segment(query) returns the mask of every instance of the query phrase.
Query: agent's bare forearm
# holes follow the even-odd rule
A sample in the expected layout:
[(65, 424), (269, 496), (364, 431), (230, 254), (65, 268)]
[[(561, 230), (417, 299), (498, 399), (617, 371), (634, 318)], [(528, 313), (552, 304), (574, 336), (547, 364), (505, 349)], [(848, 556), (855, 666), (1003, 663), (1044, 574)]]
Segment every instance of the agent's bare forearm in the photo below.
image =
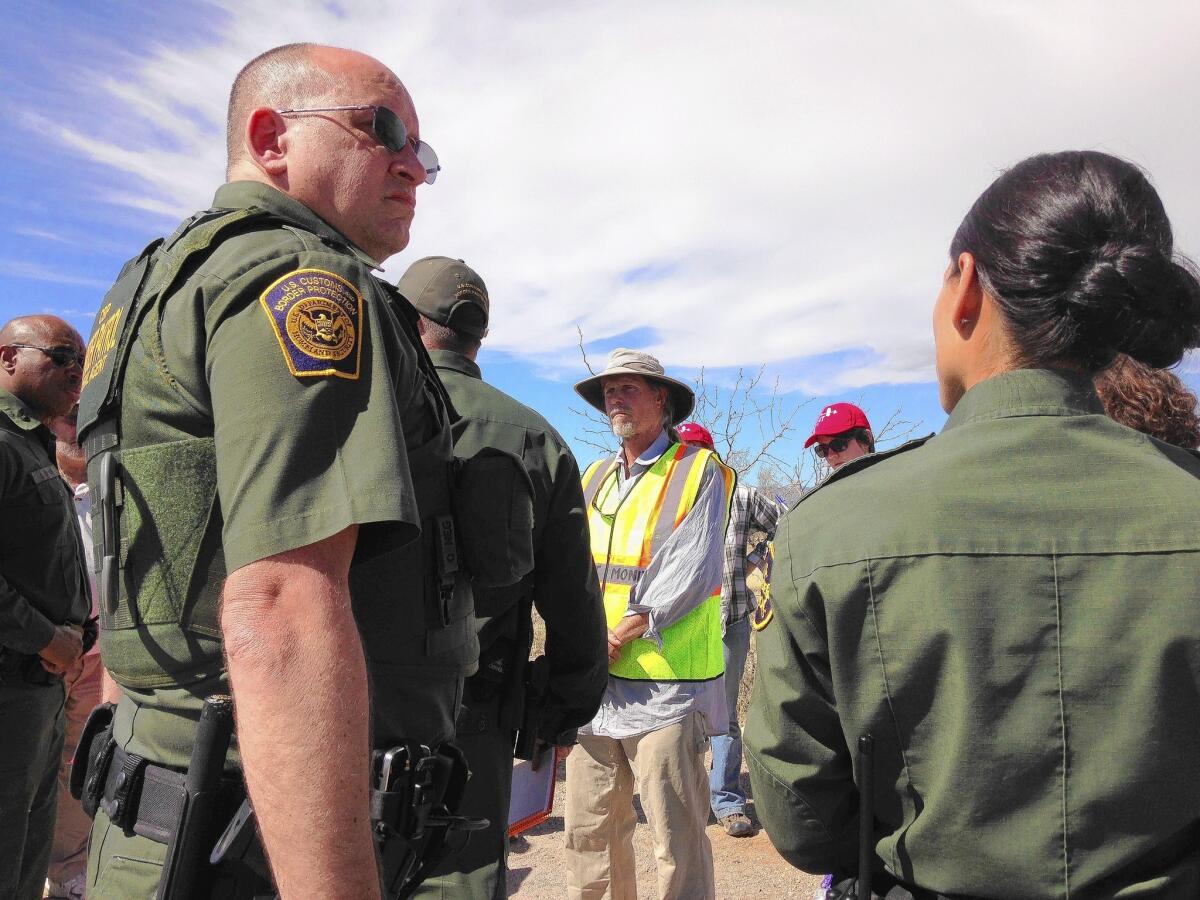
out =
[(238, 739), (246, 780), (281, 898), (379, 898), (379, 881), (368, 812), (369, 732), (367, 677), (361, 643), (350, 605), (346, 576), (358, 530), (353, 527), (322, 542), (242, 567), (227, 578), (222, 605), (222, 623), (237, 718)]

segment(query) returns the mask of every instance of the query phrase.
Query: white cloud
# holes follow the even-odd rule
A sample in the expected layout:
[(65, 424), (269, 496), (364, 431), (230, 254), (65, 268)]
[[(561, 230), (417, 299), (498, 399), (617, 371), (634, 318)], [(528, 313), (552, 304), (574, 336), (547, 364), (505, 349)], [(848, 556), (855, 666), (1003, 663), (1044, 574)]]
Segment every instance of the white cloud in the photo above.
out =
[(59, 243), (66, 243), (67, 239), (58, 233), (42, 229), (27, 227), (14, 227), (10, 229), (13, 233), (28, 237), (32, 237)]
[[(673, 366), (769, 364), (851, 350), (868, 350), (872, 361), (817, 375), (804, 383), (849, 387), (932, 378), (929, 312), (956, 222), (1000, 168), (1036, 151), (1100, 147), (1146, 165), (1159, 187), (1185, 250), (1200, 243), (1200, 192), (1194, 170), (1195, 110), (1200, 106), (1195, 60), (1200, 8), (1186, 3), (1003, 2), (826, 4), (783, 2), (697, 3), (390, 3), (383, 0), (346, 0), (339, 3), (227, 4), (220, 46), (151, 47), (127, 71), (86, 73), (112, 103), (113, 126), (101, 136), (40, 122), (76, 153), (135, 178), (136, 187), (105, 190), (109, 200), (167, 216), (205, 206), (223, 175), (223, 114), (229, 83), (242, 62), (273, 44), (314, 38), (371, 52), (393, 65), (415, 96), (425, 138), (436, 147), (446, 168), (436, 187), (421, 189), (413, 244), (387, 267), (393, 279), (422, 254), (462, 255), (485, 276), (495, 303), (490, 346), (536, 359), (537, 366), (578, 368), (574, 322), (593, 340), (650, 327), (661, 337), (652, 349)], [(649, 265), (665, 267), (666, 277), (625, 282), (621, 274)]]
[(80, 276), (60, 271), (36, 262), (22, 260), (0, 259), (0, 275), (16, 278), (73, 286), (96, 288), (105, 290), (111, 286), (111, 282), (84, 276)]

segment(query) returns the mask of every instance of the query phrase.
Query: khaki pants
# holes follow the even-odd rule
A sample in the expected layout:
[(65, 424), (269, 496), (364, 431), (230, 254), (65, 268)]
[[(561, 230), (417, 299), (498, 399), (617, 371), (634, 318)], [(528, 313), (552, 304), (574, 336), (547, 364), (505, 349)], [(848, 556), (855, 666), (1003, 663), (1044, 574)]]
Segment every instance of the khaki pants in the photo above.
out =
[(82, 656), (64, 679), (66, 690), (65, 715), (65, 739), (58, 776), (57, 803), (58, 809), (48, 878), (58, 884), (64, 884), (74, 877), (85, 874), (87, 861), (87, 842), (93, 821), (84, 813), (80, 803), (70, 795), (69, 784), (73, 756), (84, 725), (93, 708), (100, 703), (102, 665), (98, 652)]
[(632, 841), (636, 820), (632, 804), (635, 786), (653, 836), (660, 900), (713, 900), (715, 893), (711, 845), (705, 831), (709, 810), (709, 791), (704, 755), (707, 744), (702, 716), (696, 711), (680, 722), (635, 738), (622, 739), (582, 736), (567, 760), (565, 830), (568, 870), (568, 897), (574, 900), (637, 900), (635, 859)]

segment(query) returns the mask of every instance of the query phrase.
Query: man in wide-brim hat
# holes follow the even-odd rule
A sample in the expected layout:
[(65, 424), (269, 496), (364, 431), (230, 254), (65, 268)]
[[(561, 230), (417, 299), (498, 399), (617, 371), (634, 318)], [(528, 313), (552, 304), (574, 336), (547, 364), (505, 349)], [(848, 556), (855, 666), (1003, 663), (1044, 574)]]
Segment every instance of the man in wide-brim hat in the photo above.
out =
[(670, 421), (665, 423), (668, 428), (687, 418), (693, 409), (695, 402), (694, 391), (687, 384), (666, 375), (659, 360), (650, 354), (623, 348), (619, 348), (612, 351), (604, 371), (581, 381), (575, 385), (575, 391), (592, 406), (607, 415), (604, 393), (604, 382), (613, 380), (618, 376), (632, 376), (665, 391), (665, 411)]
[(616, 454), (593, 463), (583, 476), (593, 557), (603, 592), (608, 629), (609, 678), (603, 702), (593, 721), (579, 730), (579, 743), (568, 759), (565, 822), (570, 896), (636, 896), (633, 793), (637, 790), (654, 838), (660, 897), (714, 898), (715, 894), (711, 845), (705, 833), (709, 810), (709, 788), (703, 757), (710, 737), (727, 731), (720, 596), (725, 528), (736, 477), (711, 449), (680, 443), (673, 427), (691, 413), (695, 400), (692, 388), (665, 373), (658, 359), (636, 350), (614, 349), (604, 370), (574, 386), (579, 395), (606, 415), (622, 446)]

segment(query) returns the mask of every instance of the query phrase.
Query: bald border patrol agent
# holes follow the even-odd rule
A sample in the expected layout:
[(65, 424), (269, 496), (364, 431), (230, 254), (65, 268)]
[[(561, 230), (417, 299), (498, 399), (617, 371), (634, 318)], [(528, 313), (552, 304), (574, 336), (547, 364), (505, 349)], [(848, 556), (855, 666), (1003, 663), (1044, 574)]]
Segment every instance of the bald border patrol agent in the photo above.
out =
[[(456, 453), (468, 458), (486, 447), (502, 449), (521, 458), (534, 492), (534, 571), (513, 587), (475, 590), (475, 608), (480, 644), (479, 672), (466, 681), (463, 707), (456, 726), (456, 742), (468, 758), (472, 775), (459, 812), (490, 819), (489, 830), (473, 835), (465, 848), (448, 859), (419, 889), (416, 898), (494, 899), (507, 897), (507, 829), (515, 739), (524, 758), (535, 754), (543, 765), (554, 765), (555, 748), (573, 745), (577, 727), (592, 719), (607, 683), (605, 615), (590, 551), (588, 526), (578, 467), (566, 443), (542, 416), (485, 382), (475, 357), (488, 330), (490, 304), (487, 288), (480, 276), (461, 260), (429, 256), (411, 265), (397, 285), (422, 316), (417, 327), (460, 417), (453, 427)], [(545, 655), (529, 664), (534, 606), (546, 626)]]
[[(418, 184), (432, 182), (438, 170), (404, 86), (383, 64), (360, 53), (312, 45), (287, 45), (252, 60), (234, 82), (229, 115), (229, 177), (212, 204), (128, 264), (96, 317), (79, 418), (98, 515), (103, 661), (123, 693), (110, 724), (80, 745), (90, 762), (82, 798), (95, 812), (87, 889), (92, 900), (150, 898), (175, 870), (171, 852), (186, 844), (198, 858), (182, 857), (168, 896), (246, 896), (263, 889), (245, 855), (208, 867), (208, 853), (240, 798), (243, 773), (275, 885), (282, 896), (378, 898), (382, 892), (371, 821), (399, 822), (394, 777), (451, 735), (464, 676), (474, 669), (477, 645), (470, 590), (459, 562), (451, 500), (451, 405), (417, 336), (415, 311), (372, 270), (407, 243)], [(201, 704), (232, 690), (239, 721), (219, 790), (192, 794), (192, 777), (222, 758), (221, 746), (197, 761), (200, 736), (227, 706)], [(375, 794), (370, 746), (404, 751), (387, 759)]]

